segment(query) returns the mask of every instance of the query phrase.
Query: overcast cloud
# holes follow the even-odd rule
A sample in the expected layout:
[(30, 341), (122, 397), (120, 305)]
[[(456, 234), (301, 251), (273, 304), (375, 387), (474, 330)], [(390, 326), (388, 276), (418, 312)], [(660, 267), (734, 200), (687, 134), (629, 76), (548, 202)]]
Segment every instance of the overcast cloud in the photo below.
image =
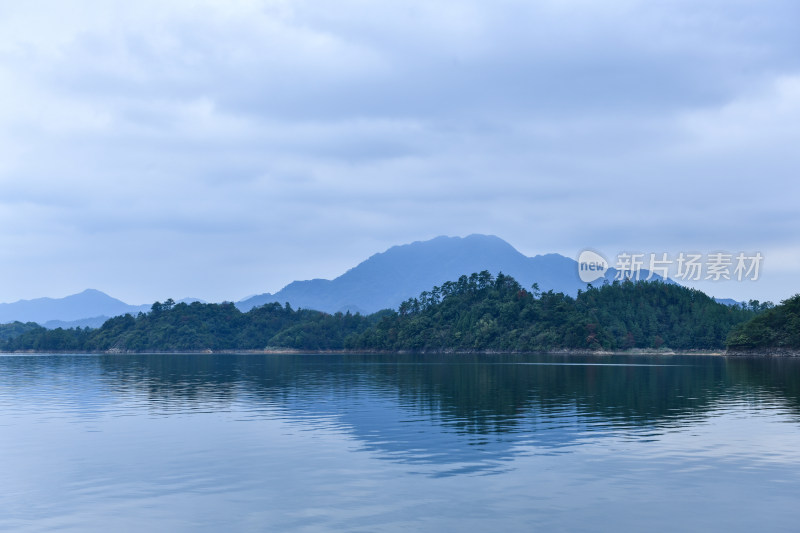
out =
[(586, 246), (607, 252), (760, 251), (766, 256), (761, 281), (702, 286), (717, 296), (779, 300), (800, 291), (800, 30), (800, 4), (795, 1), (434, 1), (107, 1), (4, 1), (0, 11), (0, 301), (70, 294), (91, 286), (133, 303), (190, 296), (216, 301), (276, 290), (296, 278), (335, 277), (365, 258), (392, 245), (443, 235), (496, 234), (527, 254), (558, 252), (573, 257)]

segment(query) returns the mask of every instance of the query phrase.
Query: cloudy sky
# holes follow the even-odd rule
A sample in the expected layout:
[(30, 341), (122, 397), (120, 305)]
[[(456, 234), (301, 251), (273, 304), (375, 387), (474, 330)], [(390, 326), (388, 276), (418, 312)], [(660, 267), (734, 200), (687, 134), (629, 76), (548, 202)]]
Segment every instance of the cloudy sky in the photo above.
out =
[(496, 234), (527, 255), (555, 252), (574, 257), (587, 246), (612, 255), (623, 249), (650, 252), (760, 251), (765, 257), (759, 282), (704, 285), (717, 296), (779, 300), (800, 291), (800, 5), (796, 0), (640, 1), (633, 0), (363, 1), (46, 1), (0, 2), (0, 301), (71, 294), (92, 286), (134, 304), (191, 296), (216, 301), (276, 290), (294, 279), (337, 276), (361, 260), (392, 245), (444, 235)]

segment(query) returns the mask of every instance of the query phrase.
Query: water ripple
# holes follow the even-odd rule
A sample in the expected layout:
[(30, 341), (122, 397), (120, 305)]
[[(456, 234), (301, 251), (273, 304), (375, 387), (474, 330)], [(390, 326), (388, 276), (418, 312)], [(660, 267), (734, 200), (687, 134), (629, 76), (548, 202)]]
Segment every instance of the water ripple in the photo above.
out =
[[(124, 516), (130, 525), (154, 527), (139, 511), (149, 508), (160, 524), (191, 524), (185, 529), (251, 529), (293, 527), (355, 529), (404, 522), (398, 518), (412, 504), (423, 521), (414, 525), (434, 524), (441, 514), (456, 524), (476, 507), (488, 513), (461, 524), (466, 531), (490, 525), (492, 516), (518, 517), (525, 523), (542, 523), (557, 508), (591, 525), (596, 509), (623, 512), (622, 502), (633, 502), (677, 529), (682, 519), (648, 503), (668, 499), (686, 503), (704, 494), (706, 512), (712, 512), (733, 531), (788, 524), (797, 517), (785, 499), (800, 488), (800, 362), (699, 357), (580, 357), (569, 361), (560, 356), (259, 356), (251, 355), (75, 356), (0, 356), (0, 465), (11, 489), (0, 495), (0, 529), (34, 529), (101, 530), (101, 520)], [(752, 505), (750, 494), (759, 494), (760, 522), (742, 515), (736, 505)], [(187, 520), (191, 508), (203, 518)]]

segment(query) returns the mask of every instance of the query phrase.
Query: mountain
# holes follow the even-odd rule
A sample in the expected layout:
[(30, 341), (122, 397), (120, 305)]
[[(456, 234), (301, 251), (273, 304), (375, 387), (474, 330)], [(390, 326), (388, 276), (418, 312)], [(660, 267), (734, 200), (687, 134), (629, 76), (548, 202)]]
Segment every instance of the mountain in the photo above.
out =
[(100, 328), (104, 322), (110, 318), (109, 316), (102, 315), (98, 316), (68, 321), (60, 320), (50, 320), (40, 325), (48, 329), (55, 329), (59, 328), (66, 329), (79, 327), (82, 328)]
[[(575, 299), (560, 293), (530, 293), (510, 276), (485, 272), (443, 284), (433, 298), (423, 294), (402, 304), (397, 312), (385, 311), (369, 315), (331, 314), (309, 309), (296, 310), (275, 302), (241, 313), (232, 303), (155, 306), (151, 312), (112, 318), (99, 329), (51, 331), (16, 322), (0, 344), (1, 351), (38, 350), (57, 351), (149, 351), (294, 349), (301, 350), (321, 350), (470, 352), (474, 351), (523, 352), (557, 350), (696, 349), (721, 349), (731, 328), (757, 315), (754, 309), (722, 305), (700, 291), (673, 284), (643, 281), (607, 284), (582, 291)], [(796, 316), (790, 316), (784, 322), (791, 333)]]
[(92, 289), (88, 289), (80, 293), (61, 298), (40, 298), (0, 304), (0, 323), (6, 323), (15, 321), (45, 324), (51, 321), (72, 322), (86, 319), (90, 317), (109, 317), (128, 313), (135, 314), (141, 311), (144, 312), (150, 309), (149, 305), (137, 306), (127, 304), (100, 291)]
[(725, 305), (732, 306), (736, 305), (737, 306), (746, 304), (746, 302), (738, 301), (734, 299), (728, 298), (718, 298), (714, 297), (713, 299), (717, 302)]
[[(238, 302), (237, 307), (243, 311), (271, 302), (289, 302), (292, 306), (332, 312), (349, 310), (353, 312), (370, 313), (386, 308), (397, 308), (401, 302), (448, 280), (453, 280), (464, 274), (486, 270), (495, 275), (499, 272), (512, 276), (528, 289), (535, 281), (543, 291), (552, 290), (572, 295), (587, 285), (579, 279), (577, 261), (558, 254), (548, 254), (528, 257), (497, 236), (474, 234), (463, 238), (441, 236), (430, 240), (392, 247), (381, 253), (377, 253), (333, 280), (319, 279), (292, 282), (277, 293), (257, 295)], [(605, 277), (613, 280), (614, 270), (610, 268)]]
[[(314, 309), (331, 313), (348, 311), (366, 314), (387, 308), (396, 308), (404, 301), (449, 280), (456, 280), (459, 276), (487, 270), (495, 276), (500, 272), (513, 277), (526, 289), (537, 283), (542, 291), (552, 290), (574, 296), (587, 285), (579, 279), (577, 261), (554, 253), (528, 257), (497, 236), (474, 234), (463, 238), (441, 236), (430, 240), (395, 246), (374, 255), (333, 280), (319, 279), (292, 282), (277, 293), (256, 295), (239, 301), (236, 306), (243, 311), (272, 302), (288, 302), (295, 308)], [(0, 304), (0, 324), (15, 321), (39, 323), (49, 328), (82, 326), (98, 327), (107, 317), (150, 311), (150, 305), (130, 305), (96, 290), (89, 289), (81, 293), (58, 299), (44, 298)], [(617, 271), (609, 268), (604, 278), (612, 281)], [(602, 285), (602, 279), (597, 279), (593, 285)], [(190, 303), (196, 299), (188, 298), (180, 301)], [(647, 276), (648, 271), (642, 270), (643, 277)]]

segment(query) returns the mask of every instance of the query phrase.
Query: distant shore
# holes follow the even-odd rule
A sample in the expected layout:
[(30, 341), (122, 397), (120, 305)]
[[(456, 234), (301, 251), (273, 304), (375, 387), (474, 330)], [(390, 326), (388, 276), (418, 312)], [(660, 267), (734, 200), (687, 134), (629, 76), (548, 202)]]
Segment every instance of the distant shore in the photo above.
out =
[(800, 357), (800, 350), (789, 349), (785, 348), (762, 348), (760, 349), (749, 349), (745, 350), (741, 349), (728, 350), (725, 355), (732, 356), (760, 356), (783, 357)]
[(140, 355), (219, 354), (235, 355), (239, 354), (288, 355), (362, 354), (385, 355), (397, 354), (442, 355), (523, 355), (529, 354), (574, 356), (583, 355), (616, 356), (622, 355), (635, 356), (649, 355), (654, 356), (675, 356), (686, 355), (732, 357), (800, 357), (800, 351), (777, 348), (765, 350), (702, 350), (636, 349), (624, 351), (584, 350), (571, 349), (530, 352), (487, 350), (453, 350), (447, 349), (412, 351), (405, 350), (387, 351), (353, 350), (342, 349), (332, 350), (316, 350), (270, 347), (262, 350), (239, 350), (235, 349), (213, 350), (136, 351), (122, 350), (90, 351), (49, 351), (35, 350), (13, 351), (0, 351), (1, 355)]

